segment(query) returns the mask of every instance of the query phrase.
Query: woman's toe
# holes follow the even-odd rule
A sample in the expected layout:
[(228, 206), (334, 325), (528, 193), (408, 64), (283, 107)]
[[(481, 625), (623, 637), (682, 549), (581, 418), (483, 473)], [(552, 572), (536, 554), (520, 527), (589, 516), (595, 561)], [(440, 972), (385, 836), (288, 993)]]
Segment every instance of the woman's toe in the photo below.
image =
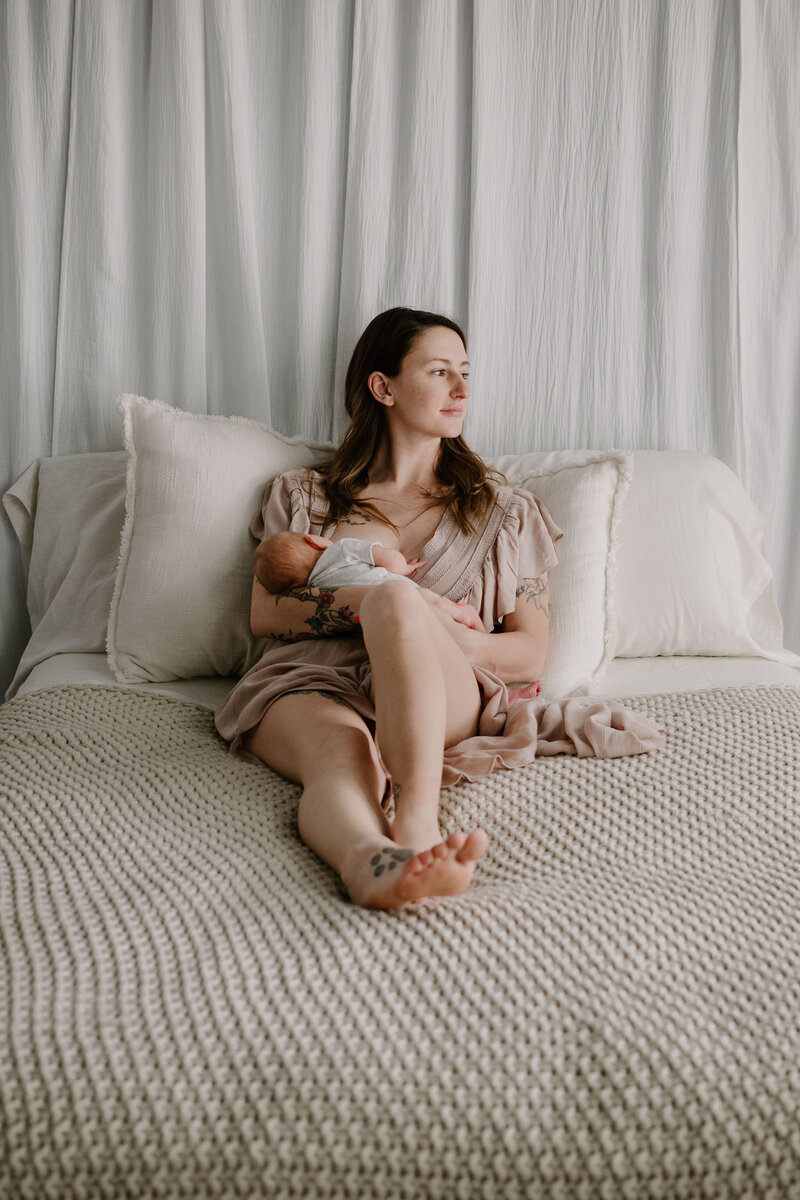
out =
[(478, 828), (470, 833), (461, 847), (456, 854), (456, 859), (461, 862), (474, 861), (478, 859), (485, 853), (488, 843), (488, 838), (486, 832), (482, 829)]

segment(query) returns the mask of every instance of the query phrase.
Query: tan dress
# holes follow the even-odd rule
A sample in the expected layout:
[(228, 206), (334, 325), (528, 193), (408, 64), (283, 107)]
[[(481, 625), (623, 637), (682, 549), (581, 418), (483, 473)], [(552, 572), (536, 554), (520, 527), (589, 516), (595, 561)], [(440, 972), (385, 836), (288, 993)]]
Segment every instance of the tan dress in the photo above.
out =
[[(539, 577), (556, 566), (555, 542), (563, 535), (542, 503), (521, 488), (503, 484), (498, 490), (496, 504), (484, 526), (472, 535), (463, 534), (448, 508), (418, 557), (427, 561), (411, 576), (416, 583), (454, 601), (469, 604), (477, 610), (487, 630), (498, 630), (504, 617), (515, 609), (518, 579)], [(339, 696), (363, 717), (374, 736), (376, 711), (369, 693), (372, 672), (361, 634), (357, 633), (310, 639), (290, 644), (270, 640), (260, 661), (241, 679), (214, 714), (219, 734), (231, 743), (231, 752), (250, 757), (241, 745), (242, 736), (257, 725), (273, 701), (290, 691), (323, 690)], [(443, 783), (449, 785), (464, 779), (473, 780), (498, 768), (522, 766), (536, 756), (540, 722), (550, 710), (550, 748), (538, 752), (599, 753), (588, 742), (554, 725), (551, 706), (544, 701), (518, 700), (510, 706), (508, 688), (496, 674), (473, 665), (482, 700), (478, 734), (444, 750)], [(262, 506), (251, 522), (251, 532), (260, 540), (279, 530), (290, 530), (330, 537), (337, 527), (327, 521), (327, 506), (318, 473), (303, 468), (278, 475), (265, 489)], [(621, 753), (634, 753), (653, 745), (630, 746)], [(563, 716), (563, 704), (555, 706)]]

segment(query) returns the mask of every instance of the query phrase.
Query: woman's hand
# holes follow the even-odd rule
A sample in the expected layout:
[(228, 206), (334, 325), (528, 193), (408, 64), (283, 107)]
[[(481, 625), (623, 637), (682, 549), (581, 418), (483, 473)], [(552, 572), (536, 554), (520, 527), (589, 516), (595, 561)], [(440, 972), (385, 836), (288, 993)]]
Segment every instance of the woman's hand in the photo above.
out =
[(472, 606), (451, 601), (429, 589), (420, 587), (419, 591), (423, 598), (433, 609), (437, 617), (446, 626), (453, 623), (464, 625), (470, 629), (485, 633), (486, 631), (480, 616)]
[(497, 676), (507, 684), (533, 681), (541, 678), (547, 651), (548, 613), (539, 605), (529, 602), (530, 595), (539, 600), (546, 595), (547, 576), (534, 580), (521, 580), (517, 592), (517, 605), (514, 612), (504, 616), (502, 631), (487, 633), (477, 612), (470, 605), (458, 605), (427, 589), (419, 589), (437, 617), (472, 665), (481, 667)]

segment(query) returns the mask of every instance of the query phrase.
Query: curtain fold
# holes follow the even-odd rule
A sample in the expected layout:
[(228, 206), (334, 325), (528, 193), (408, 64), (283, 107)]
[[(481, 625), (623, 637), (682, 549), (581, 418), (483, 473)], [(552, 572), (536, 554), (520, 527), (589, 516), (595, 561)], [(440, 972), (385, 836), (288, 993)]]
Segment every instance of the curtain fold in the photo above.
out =
[[(39, 5), (10, 0), (0, 8), (0, 293), (4, 487), (38, 456), (121, 446), (116, 394), (137, 391), (195, 411), (246, 414), (289, 434), (337, 440), (343, 432), (342, 381), (355, 338), (375, 312), (397, 303), (446, 311), (467, 326), (474, 381), (467, 439), (485, 455), (527, 448), (608, 447), (688, 448), (715, 454), (735, 469), (771, 522), (770, 549), (789, 645), (800, 650), (800, 588), (797, 460), (800, 437), (800, 155), (793, 129), (799, 104), (800, 10), (791, 0), (630, 1), (623, 4), (561, 0), (146, 0), (61, 0)], [(2, 673), (9, 676), (25, 635), (21, 568), (8, 523), (2, 520)]]
[[(394, 305), (404, 305), (446, 312), (465, 324), (468, 318), (469, 228), (472, 172), (470, 123), (472, 3), (458, 0), (384, 0), (371, 4), (360, 0), (355, 4), (346, 203), (341, 274), (341, 300), (333, 399), (342, 396), (347, 361), (360, 332), (374, 315)], [(342, 436), (347, 423), (340, 400), (335, 413), (335, 438)]]
[(800, 650), (800, 315), (800, 143), (796, 132), (800, 107), (800, 8), (790, 0), (771, 3), (741, 0), (741, 110), (739, 130), (739, 227), (742, 432), (745, 462), (741, 479), (769, 521), (767, 552), (776, 574), (778, 599), (784, 618), (787, 645)]
[[(474, 185), (470, 319), (476, 390), (492, 402), (476, 411), (480, 447), (513, 451), (521, 430), (535, 446), (697, 448), (737, 465), (738, 379), (736, 309), (736, 120), (737, 28), (730, 3), (557, 4), (541, 1), (519, 5), (477, 5), (475, 34)], [(499, 430), (491, 415), (498, 403), (506, 419)]]
[[(47, 10), (22, 3), (0, 4), (0, 407), (3, 435), (0, 439), (0, 489), (5, 490), (35, 458), (51, 454), (54, 410), (54, 385), (69, 131), (74, 5), (66, 1)], [(25, 577), (15, 537), (4, 512), (0, 524), (0, 695), (5, 692), (30, 631), (25, 602)]]

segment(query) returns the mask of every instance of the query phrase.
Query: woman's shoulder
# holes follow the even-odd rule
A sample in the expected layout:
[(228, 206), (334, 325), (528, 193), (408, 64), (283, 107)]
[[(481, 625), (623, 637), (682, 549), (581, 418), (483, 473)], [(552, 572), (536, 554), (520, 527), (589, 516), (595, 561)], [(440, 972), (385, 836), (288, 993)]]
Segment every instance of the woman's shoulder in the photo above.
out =
[(496, 502), (505, 508), (511, 505), (523, 507), (532, 503), (539, 503), (538, 499), (534, 492), (519, 481), (503, 477), (492, 481), (494, 489)]
[(278, 493), (288, 496), (293, 496), (302, 502), (303, 498), (309, 503), (318, 498), (323, 489), (323, 477), (317, 470), (310, 466), (293, 467), (277, 474), (266, 484), (265, 493)]
[(318, 473), (307, 467), (297, 467), (278, 473), (265, 484), (259, 507), (250, 524), (250, 530), (256, 538), (261, 539), (272, 532), (288, 528), (305, 528), (316, 515), (321, 505)]
[(533, 492), (512, 480), (505, 480), (495, 484), (495, 506), (501, 510), (506, 518), (517, 519), (531, 510), (540, 506), (540, 502)]
[(557, 524), (548, 508), (536, 494), (518, 483), (512, 481), (499, 491), (498, 502), (503, 504), (505, 512), (504, 525), (514, 527), (520, 536), (533, 534), (537, 538), (543, 536), (553, 544), (563, 536), (563, 532)]
[(289, 487), (301, 486), (313, 482), (319, 482), (322, 477), (313, 467), (307, 466), (300, 466), (291, 468), (279, 473), (273, 477), (272, 484), (280, 484)]
[(279, 491), (290, 503), (293, 511), (304, 509), (312, 520), (321, 521), (327, 513), (328, 507), (324, 484), (324, 477), (315, 467), (308, 465), (287, 470), (276, 477), (275, 483), (279, 485)]

